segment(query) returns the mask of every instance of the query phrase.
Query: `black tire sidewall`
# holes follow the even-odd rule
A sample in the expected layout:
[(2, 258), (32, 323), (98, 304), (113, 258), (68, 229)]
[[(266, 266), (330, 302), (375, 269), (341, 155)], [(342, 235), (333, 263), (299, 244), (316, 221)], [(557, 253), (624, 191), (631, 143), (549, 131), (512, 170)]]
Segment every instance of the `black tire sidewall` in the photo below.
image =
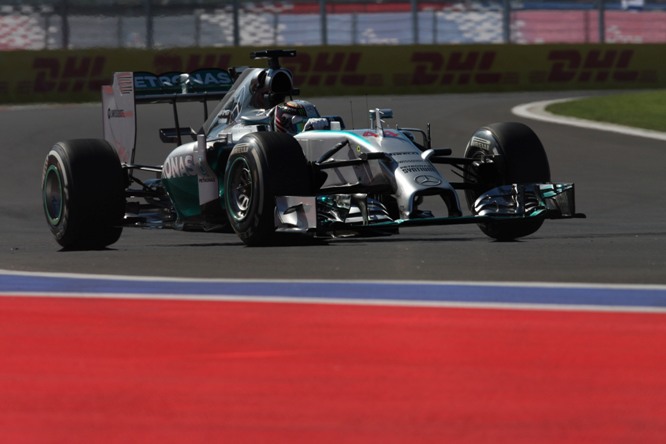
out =
[[(500, 164), (496, 166), (497, 178), (496, 183), (488, 183), (484, 192), (496, 186), (505, 185), (515, 183), (545, 183), (550, 182), (550, 167), (544, 147), (538, 137), (530, 127), (521, 123), (513, 122), (502, 122), (488, 125), (478, 130), (475, 135), (485, 134), (493, 141), (484, 147), (472, 138), (465, 151), (465, 157), (472, 158), (490, 156), (496, 154), (500, 155)], [(495, 239), (502, 241), (506, 241), (532, 234), (540, 228), (545, 220), (540, 217), (521, 220), (501, 220), (478, 224), (483, 233)], [(465, 194), (469, 208), (472, 209), (475, 201), (480, 195), (479, 190), (466, 190)]]
[(521, 123), (513, 122), (502, 122), (489, 125), (486, 127), (492, 134), (498, 143), (499, 154), (503, 155), (503, 184), (520, 183), (543, 183), (550, 182), (550, 168), (545, 150), (540, 140), (530, 127)]
[[(312, 191), (310, 172), (307, 162), (298, 142), (291, 136), (282, 133), (270, 132), (261, 132), (245, 136), (232, 150), (228, 160), (224, 178), (225, 205), (230, 225), (246, 245), (261, 245), (269, 243), (275, 230), (275, 197), (286, 195), (309, 195)], [(232, 195), (231, 191), (232, 170), (238, 162), (242, 162), (249, 168), (252, 181), (252, 195), (247, 216), (240, 220), (234, 217), (235, 212), (231, 201)]]
[[(95, 139), (77, 139), (57, 143), (48, 153), (44, 165), (42, 181), (42, 198), (47, 221), (57, 242), (65, 249), (96, 249), (103, 248), (117, 241), (122, 231), (122, 224), (125, 211), (125, 183), (122, 167), (116, 152), (106, 141)], [(62, 212), (58, 221), (50, 218), (47, 209), (45, 186), (48, 174), (58, 174), (62, 188)]]
[[(70, 220), (70, 215), (72, 207), (70, 190), (72, 181), (71, 174), (71, 170), (65, 165), (69, 165), (69, 159), (67, 153), (60, 144), (56, 144), (47, 155), (44, 165), (42, 177), (42, 200), (46, 219), (52, 233), (59, 244), (68, 244), (68, 230), (76, 231), (76, 226), (72, 227)], [(46, 191), (47, 180), (51, 174), (54, 174), (59, 183), (60, 202), (59, 217), (53, 219), (49, 213)]]
[[(270, 199), (266, 194), (269, 187), (266, 175), (266, 162), (256, 144), (252, 140), (236, 145), (230, 154), (225, 175), (225, 207), (231, 227), (246, 244), (258, 244), (268, 239), (273, 223), (266, 215), (273, 209), (268, 203)], [(236, 212), (231, 203), (231, 193), (233, 173), (233, 168), (246, 166), (249, 170), (252, 182), (251, 196), (246, 216), (240, 220), (236, 216)]]

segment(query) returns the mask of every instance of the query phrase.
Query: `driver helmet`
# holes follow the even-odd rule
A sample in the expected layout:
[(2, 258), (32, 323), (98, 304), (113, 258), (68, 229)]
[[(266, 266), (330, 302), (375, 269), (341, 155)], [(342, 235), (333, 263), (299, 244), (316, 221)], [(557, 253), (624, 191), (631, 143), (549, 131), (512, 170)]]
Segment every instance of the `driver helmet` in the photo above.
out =
[(276, 106), (274, 116), (275, 130), (279, 132), (285, 132), (293, 135), (302, 132), (307, 121), (311, 118), (319, 118), (320, 116), (315, 106), (311, 103), (304, 100), (291, 100)]

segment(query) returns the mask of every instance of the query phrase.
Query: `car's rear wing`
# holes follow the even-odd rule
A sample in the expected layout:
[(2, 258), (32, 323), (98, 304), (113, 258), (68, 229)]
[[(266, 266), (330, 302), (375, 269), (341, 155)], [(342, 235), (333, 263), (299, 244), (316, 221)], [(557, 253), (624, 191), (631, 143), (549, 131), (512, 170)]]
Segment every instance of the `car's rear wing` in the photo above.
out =
[(216, 68), (206, 68), (189, 73), (171, 72), (158, 75), (147, 72), (115, 72), (113, 78), (113, 84), (102, 86), (103, 124), (104, 137), (116, 150), (123, 164), (133, 164), (136, 139), (136, 104), (171, 103), (173, 107), (175, 128), (164, 130), (165, 137), (172, 138), (180, 145), (183, 132), (179, 126), (177, 103), (198, 101), (203, 103), (205, 121), (208, 116), (207, 100), (220, 100), (232, 88), (233, 80), (229, 72)]

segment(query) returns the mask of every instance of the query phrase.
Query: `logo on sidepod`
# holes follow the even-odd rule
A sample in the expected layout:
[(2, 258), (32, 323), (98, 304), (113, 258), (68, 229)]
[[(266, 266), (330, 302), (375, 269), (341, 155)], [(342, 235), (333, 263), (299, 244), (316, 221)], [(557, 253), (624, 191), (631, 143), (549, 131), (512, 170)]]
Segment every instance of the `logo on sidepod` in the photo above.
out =
[(414, 179), (417, 184), (425, 186), (434, 186), (438, 185), (442, 183), (441, 180), (433, 176), (425, 175), (421, 175), (419, 176), (418, 176)]
[(194, 163), (193, 155), (189, 154), (168, 157), (163, 166), (163, 176), (167, 179), (186, 176), (196, 176), (197, 174)]

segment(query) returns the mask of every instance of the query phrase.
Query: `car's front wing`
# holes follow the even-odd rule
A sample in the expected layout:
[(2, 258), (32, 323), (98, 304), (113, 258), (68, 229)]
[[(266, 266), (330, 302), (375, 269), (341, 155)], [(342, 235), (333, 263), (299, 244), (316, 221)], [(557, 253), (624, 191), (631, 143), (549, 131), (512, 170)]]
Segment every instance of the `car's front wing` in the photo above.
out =
[(403, 226), (452, 225), (531, 218), (556, 219), (585, 218), (585, 214), (575, 213), (575, 200), (574, 183), (547, 183), (545, 184), (518, 184), (504, 185), (490, 190), (478, 197), (472, 208), (472, 214), (467, 216), (433, 217), (422, 217), (406, 219), (390, 219), (386, 212), (377, 209), (377, 204), (365, 194), (306, 196), (280, 196), (276, 198), (276, 228), (281, 231), (301, 232), (319, 235), (330, 235), (340, 231), (361, 233), (375, 231), (388, 231)]

